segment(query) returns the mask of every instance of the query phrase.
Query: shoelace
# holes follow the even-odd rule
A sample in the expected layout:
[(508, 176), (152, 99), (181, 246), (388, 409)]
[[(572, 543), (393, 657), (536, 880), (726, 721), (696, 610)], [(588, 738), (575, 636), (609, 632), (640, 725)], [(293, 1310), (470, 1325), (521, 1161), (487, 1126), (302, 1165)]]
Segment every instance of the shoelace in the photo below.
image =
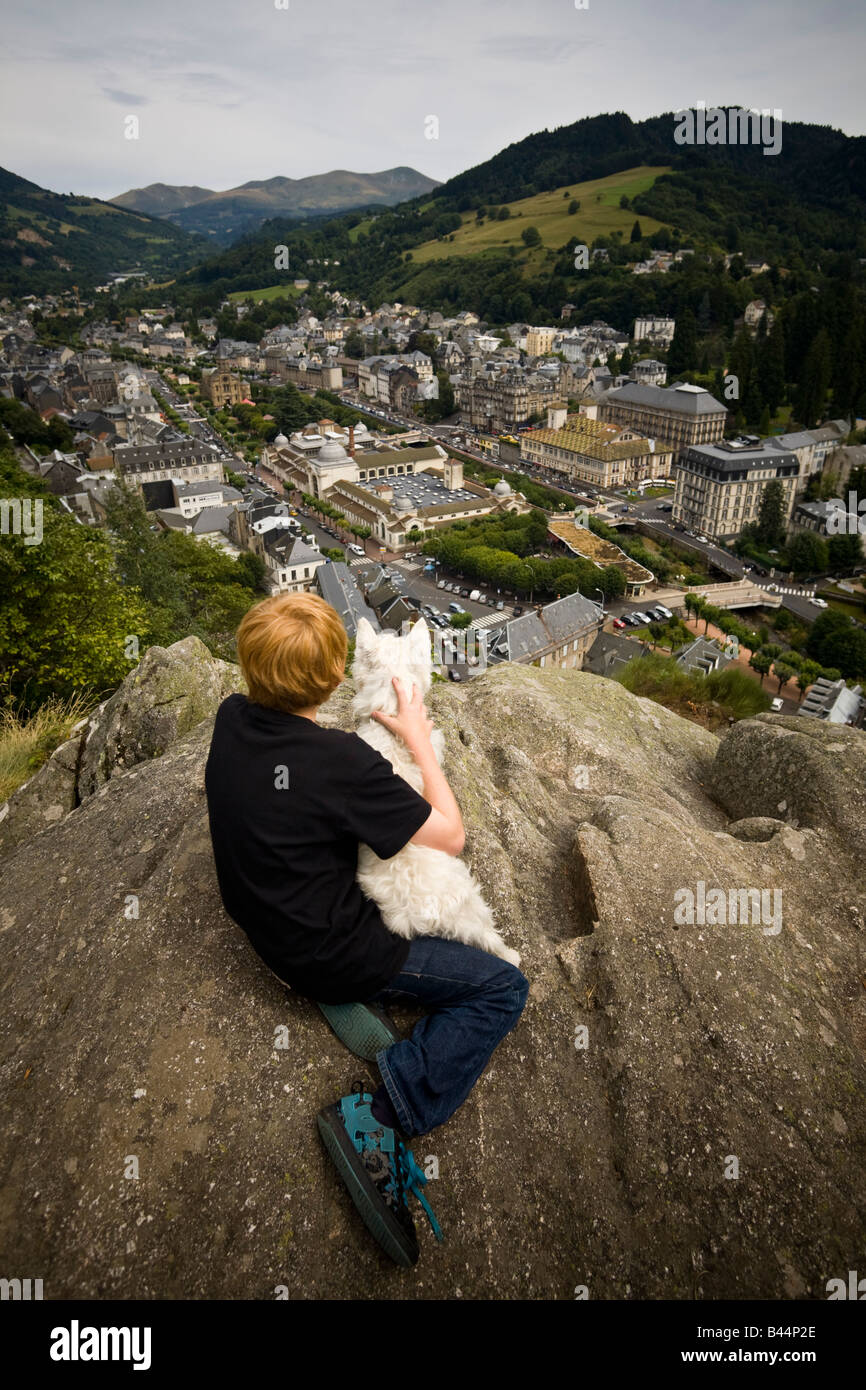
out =
[(443, 1238), (443, 1234), (436, 1218), (429, 1203), (421, 1190), (426, 1184), (428, 1180), (422, 1169), (418, 1166), (411, 1150), (407, 1150), (400, 1141), (398, 1161), (400, 1168), (403, 1185), (416, 1196), (425, 1212), (435, 1237), (441, 1242)]

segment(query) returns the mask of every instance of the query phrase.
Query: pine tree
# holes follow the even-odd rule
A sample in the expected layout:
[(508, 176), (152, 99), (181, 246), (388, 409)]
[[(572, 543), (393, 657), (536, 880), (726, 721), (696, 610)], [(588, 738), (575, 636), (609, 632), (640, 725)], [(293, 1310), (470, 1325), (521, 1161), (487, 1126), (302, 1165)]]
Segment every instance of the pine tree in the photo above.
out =
[(761, 498), (756, 532), (758, 540), (770, 546), (780, 543), (784, 538), (785, 527), (784, 506), (784, 493), (780, 480), (773, 480), (766, 483)]
[(695, 317), (691, 310), (687, 309), (677, 317), (674, 335), (667, 352), (667, 362), (669, 378), (671, 382), (695, 366), (697, 358), (697, 343)]
[(805, 428), (809, 428), (818, 422), (823, 416), (831, 374), (831, 362), (830, 343), (826, 330), (822, 328), (817, 334), (807, 355), (795, 402), (795, 413)]
[(642, 241), (643, 236), (640, 223), (637, 219), (633, 226), (630, 237), (630, 243), (636, 243)]
[(759, 350), (757, 366), (757, 377), (762, 396), (770, 411), (771, 415), (775, 415), (785, 396), (785, 356), (784, 333), (781, 320), (777, 319)]

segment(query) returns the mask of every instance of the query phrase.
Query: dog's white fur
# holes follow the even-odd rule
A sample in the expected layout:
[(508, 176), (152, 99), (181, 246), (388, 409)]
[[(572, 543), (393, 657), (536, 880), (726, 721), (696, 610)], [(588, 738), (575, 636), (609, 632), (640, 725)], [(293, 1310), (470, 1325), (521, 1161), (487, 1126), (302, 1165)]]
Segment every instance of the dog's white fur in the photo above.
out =
[[(442, 851), (409, 843), (389, 860), (380, 859), (366, 844), (359, 847), (358, 880), (365, 894), (377, 904), (388, 929), (405, 938), (429, 935), (460, 941), (493, 954), (517, 966), (521, 956), (505, 944), (494, 924), (493, 914), (483, 899), (481, 888), (463, 861)], [(379, 751), (414, 789), (423, 794), (423, 776), (404, 742), (371, 716), (374, 709), (396, 715), (398, 704), (391, 678), (396, 675), (409, 695), (414, 683), (425, 697), (433, 681), (429, 631), (423, 619), (416, 622), (405, 637), (393, 632), (376, 633), (363, 617), (358, 623), (353, 670), (356, 687), (353, 710), (359, 722), (357, 732), (368, 744)], [(435, 728), (430, 736), (437, 760), (441, 763), (445, 736)]]

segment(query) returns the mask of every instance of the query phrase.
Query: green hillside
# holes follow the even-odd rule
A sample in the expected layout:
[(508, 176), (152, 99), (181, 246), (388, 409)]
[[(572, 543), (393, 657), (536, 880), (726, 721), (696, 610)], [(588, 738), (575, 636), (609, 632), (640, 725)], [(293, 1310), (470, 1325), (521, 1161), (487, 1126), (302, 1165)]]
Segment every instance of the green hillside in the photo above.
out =
[(228, 298), (233, 301), (243, 301), (247, 299), (253, 299), (256, 303), (267, 302), (277, 299), (298, 297), (302, 292), (292, 284), (278, 285), (252, 290), (242, 290), (229, 293)]
[(63, 291), (75, 283), (83, 290), (103, 281), (110, 272), (142, 270), (152, 273), (183, 271), (200, 260), (208, 245), (202, 240), (153, 217), (125, 210), (97, 199), (53, 192), (0, 168), (0, 293), (12, 295)]
[[(412, 251), (412, 261), (417, 264), (463, 255), (476, 255), (513, 246), (523, 250), (522, 233), (527, 226), (537, 227), (542, 247), (557, 250), (571, 240), (590, 245), (595, 238), (620, 232), (627, 241), (635, 219), (634, 211), (619, 206), (623, 196), (630, 200), (650, 189), (660, 175), (671, 172), (669, 166), (641, 166), (602, 178), (573, 184), (506, 203), (510, 217), (502, 219), (495, 215), (501, 205), (492, 203), (483, 221), (479, 222), (475, 213), (464, 213), (461, 227), (449, 235), (447, 241), (429, 240)], [(663, 223), (647, 215), (641, 219), (642, 233), (651, 235), (661, 229)], [(581, 206), (571, 215), (568, 210), (573, 200)]]

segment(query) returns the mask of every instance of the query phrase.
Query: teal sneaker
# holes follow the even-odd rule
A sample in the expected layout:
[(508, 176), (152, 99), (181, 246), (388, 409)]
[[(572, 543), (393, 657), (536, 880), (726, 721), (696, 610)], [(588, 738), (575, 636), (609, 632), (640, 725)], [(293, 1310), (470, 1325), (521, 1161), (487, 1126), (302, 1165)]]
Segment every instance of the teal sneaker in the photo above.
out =
[(400, 1132), (384, 1125), (373, 1116), (370, 1107), (373, 1095), (363, 1090), (362, 1083), (355, 1083), (355, 1092), (319, 1112), (317, 1124), (324, 1143), (365, 1225), (381, 1247), (398, 1265), (408, 1268), (418, 1262), (419, 1248), (414, 1220), (408, 1208), (408, 1194), (416, 1196), (424, 1209), (437, 1240), (443, 1240), (441, 1229), (421, 1189), (426, 1185), (427, 1178), (404, 1143)]
[(356, 1055), (370, 1062), (375, 1062), (378, 1053), (402, 1038), (385, 1010), (373, 1004), (352, 1003), (338, 1004), (326, 1004), (319, 1002), (319, 1007), (337, 1037)]

